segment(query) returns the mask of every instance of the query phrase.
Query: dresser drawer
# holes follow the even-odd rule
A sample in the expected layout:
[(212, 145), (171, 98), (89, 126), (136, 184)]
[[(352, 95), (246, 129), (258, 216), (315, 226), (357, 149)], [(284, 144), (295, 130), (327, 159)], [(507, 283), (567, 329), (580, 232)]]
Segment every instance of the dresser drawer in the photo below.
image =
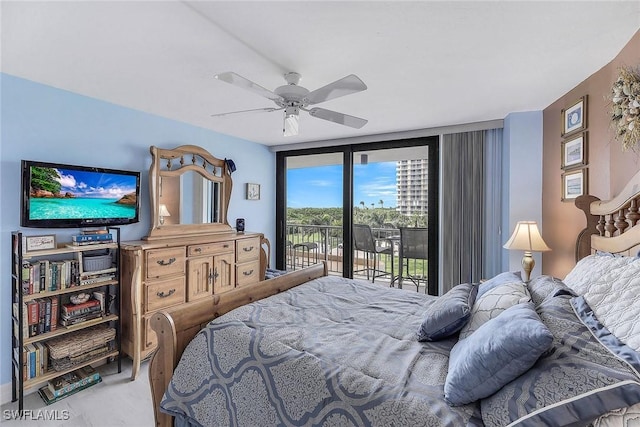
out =
[(241, 286), (249, 284), (258, 282), (260, 275), (260, 264), (259, 259), (258, 261), (254, 261), (237, 265), (236, 268), (236, 280), (237, 286)]
[(145, 285), (145, 313), (149, 313), (167, 307), (185, 302), (185, 276), (154, 283)]
[(155, 249), (146, 251), (146, 278), (159, 278), (177, 274), (185, 274), (185, 246), (180, 246), (182, 247)]
[(236, 263), (242, 263), (247, 261), (260, 260), (260, 237), (255, 237), (257, 238), (242, 239), (236, 240)]
[(225, 253), (233, 253), (235, 249), (235, 242), (231, 241), (225, 241), (223, 242), (215, 242), (203, 244), (189, 246), (187, 250), (188, 256), (209, 255), (213, 255)]

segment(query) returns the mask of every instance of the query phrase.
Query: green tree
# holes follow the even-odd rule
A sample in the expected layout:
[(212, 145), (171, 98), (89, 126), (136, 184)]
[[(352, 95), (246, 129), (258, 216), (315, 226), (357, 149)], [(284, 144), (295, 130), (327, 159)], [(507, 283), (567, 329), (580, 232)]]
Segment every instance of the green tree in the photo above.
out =
[(60, 176), (56, 169), (43, 167), (33, 167), (31, 170), (31, 188), (35, 190), (41, 190), (48, 191), (54, 194), (58, 194), (61, 189), (61, 185), (58, 180)]

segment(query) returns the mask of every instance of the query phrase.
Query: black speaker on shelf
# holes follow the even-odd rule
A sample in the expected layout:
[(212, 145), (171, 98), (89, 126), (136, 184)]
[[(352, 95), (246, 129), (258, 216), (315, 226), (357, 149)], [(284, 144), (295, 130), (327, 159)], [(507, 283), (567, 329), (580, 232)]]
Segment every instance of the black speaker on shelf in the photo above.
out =
[(236, 228), (237, 232), (244, 232), (245, 228), (245, 219), (243, 218), (240, 218), (236, 219)]

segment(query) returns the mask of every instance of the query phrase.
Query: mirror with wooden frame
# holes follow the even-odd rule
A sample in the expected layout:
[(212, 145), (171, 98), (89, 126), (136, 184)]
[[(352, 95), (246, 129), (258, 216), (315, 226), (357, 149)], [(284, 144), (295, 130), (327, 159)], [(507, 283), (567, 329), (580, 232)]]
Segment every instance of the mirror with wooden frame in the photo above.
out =
[(227, 220), (227, 214), (232, 187), (231, 172), (226, 161), (215, 157), (201, 147), (190, 145), (185, 145), (170, 149), (162, 149), (151, 145), (152, 163), (149, 172), (149, 182), (151, 205), (151, 227), (146, 240), (223, 232), (228, 232), (232, 230)]

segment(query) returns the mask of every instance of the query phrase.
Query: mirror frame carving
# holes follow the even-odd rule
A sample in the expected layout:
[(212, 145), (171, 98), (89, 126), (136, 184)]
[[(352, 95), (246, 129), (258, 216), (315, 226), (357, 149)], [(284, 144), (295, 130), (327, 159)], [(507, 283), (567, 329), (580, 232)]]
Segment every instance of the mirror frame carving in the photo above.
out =
[[(201, 147), (190, 145), (184, 145), (171, 149), (162, 149), (155, 146), (150, 147), (152, 161), (149, 171), (149, 183), (151, 207), (151, 228), (144, 240), (151, 240), (164, 238), (179, 237), (215, 233), (230, 232), (233, 228), (228, 224), (227, 215), (232, 187), (231, 173), (225, 160), (217, 158)], [(219, 183), (221, 187), (220, 194), (220, 215), (219, 222), (206, 224), (172, 224), (166, 225), (160, 224), (159, 211), (161, 183), (162, 177), (178, 177), (189, 171), (194, 171), (209, 181)]]

